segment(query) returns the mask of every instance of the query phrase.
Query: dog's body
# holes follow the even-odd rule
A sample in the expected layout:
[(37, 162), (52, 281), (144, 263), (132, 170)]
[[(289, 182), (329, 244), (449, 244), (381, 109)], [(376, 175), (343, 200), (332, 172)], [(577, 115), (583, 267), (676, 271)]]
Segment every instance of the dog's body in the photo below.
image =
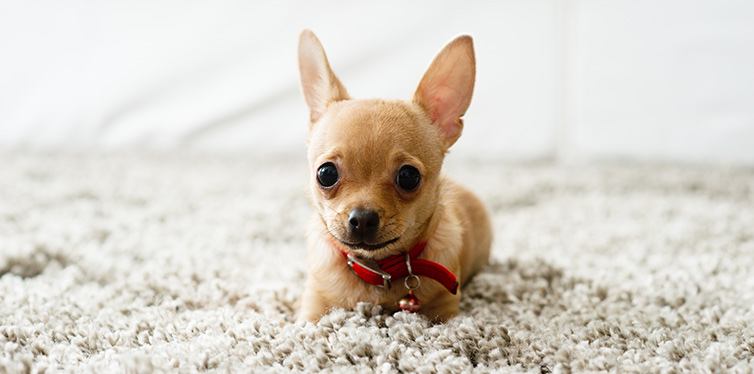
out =
[[(443, 49), (425, 74), (412, 101), (371, 99), (367, 100), (351, 100), (343, 86), (331, 70), (319, 41), (309, 30), (302, 32), (299, 47), (299, 58), (304, 96), (311, 111), (308, 155), (313, 179), (312, 198), (317, 214), (308, 233), (307, 278), (299, 319), (315, 322), (331, 308), (352, 308), (359, 302), (369, 302), (392, 311), (398, 310), (398, 302), (408, 291), (401, 281), (394, 280), (393, 288), (386, 289), (367, 283), (352, 272), (346, 261), (346, 254), (369, 260), (378, 260), (406, 253), (419, 243), (426, 243), (421, 258), (438, 264), (450, 271), (463, 285), (488, 261), (491, 238), (491, 228), (485, 208), (474, 195), (441, 174), (441, 167), (446, 151), (460, 136), (462, 125), (461, 118), (470, 102), (474, 78), (474, 59), (471, 37), (459, 37)], [(434, 280), (422, 277), (420, 285), (413, 292), (422, 305), (420, 312), (433, 320), (444, 321), (458, 314), (460, 292), (454, 294)]]

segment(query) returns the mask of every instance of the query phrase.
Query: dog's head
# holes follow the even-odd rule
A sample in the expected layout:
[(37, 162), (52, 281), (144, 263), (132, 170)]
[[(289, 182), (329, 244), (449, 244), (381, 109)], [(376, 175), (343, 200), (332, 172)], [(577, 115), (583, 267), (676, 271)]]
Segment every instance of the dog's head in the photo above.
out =
[(431, 64), (410, 101), (373, 99), (353, 100), (331, 69), (321, 43), (311, 31), (305, 29), (299, 38), (299, 63), (303, 93), (310, 110), (308, 146), (313, 203), (326, 227), (326, 234), (360, 256), (379, 259), (398, 252), (427, 237), (431, 226), (433, 214), (437, 208), (441, 166), (447, 149), (461, 136), (463, 124), (461, 118), (470, 104), (475, 78), (475, 63), (472, 40), (469, 36), (460, 36), (444, 47)]

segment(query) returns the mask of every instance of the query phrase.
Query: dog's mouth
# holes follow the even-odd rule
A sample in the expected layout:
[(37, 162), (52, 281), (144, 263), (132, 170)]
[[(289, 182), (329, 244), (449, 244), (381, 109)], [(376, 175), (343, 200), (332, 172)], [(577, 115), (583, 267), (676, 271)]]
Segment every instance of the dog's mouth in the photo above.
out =
[(338, 239), (341, 243), (351, 249), (360, 249), (370, 251), (375, 251), (383, 248), (398, 241), (401, 238), (397, 237), (381, 243), (375, 244), (368, 244), (363, 242), (357, 243), (351, 243)]

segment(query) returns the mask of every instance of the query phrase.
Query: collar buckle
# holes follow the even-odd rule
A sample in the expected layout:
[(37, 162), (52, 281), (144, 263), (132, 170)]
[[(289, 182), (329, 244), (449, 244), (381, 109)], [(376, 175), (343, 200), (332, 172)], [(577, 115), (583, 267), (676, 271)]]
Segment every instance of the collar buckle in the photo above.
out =
[(373, 273), (381, 276), (383, 280), (383, 284), (379, 286), (385, 289), (391, 289), (391, 280), (392, 276), (379, 267), (379, 266), (375, 261), (370, 259), (360, 258), (351, 253), (347, 253), (347, 263), (351, 270), (358, 276), (354, 268), (354, 264), (358, 264), (362, 268)]

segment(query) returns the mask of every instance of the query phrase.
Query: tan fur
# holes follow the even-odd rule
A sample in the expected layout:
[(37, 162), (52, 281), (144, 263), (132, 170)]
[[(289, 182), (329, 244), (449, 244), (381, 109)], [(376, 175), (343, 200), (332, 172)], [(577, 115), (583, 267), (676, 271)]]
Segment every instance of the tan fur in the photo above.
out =
[[(463, 123), (461, 119), (470, 102), (474, 84), (475, 65), (472, 41), (467, 35), (456, 38), (439, 53), (424, 75), (412, 101), (372, 99), (352, 100), (330, 67), (321, 44), (311, 31), (304, 30), (299, 41), (299, 62), (304, 96), (311, 112), (308, 152), (310, 168), (312, 202), (317, 212), (308, 233), (307, 264), (307, 279), (298, 319), (316, 322), (332, 308), (352, 308), (359, 302), (369, 302), (393, 311), (397, 310), (397, 303), (407, 292), (401, 280), (394, 281), (392, 289), (387, 290), (368, 284), (353, 274), (344, 259), (343, 251), (348, 250), (360, 257), (378, 260), (406, 252), (422, 240), (428, 242), (421, 258), (439, 263), (455, 274), (462, 286), (488, 262), (491, 239), (491, 228), (485, 208), (473, 194), (440, 173), (445, 153), (461, 134)], [(414, 292), (423, 305), (420, 313), (435, 321), (445, 321), (457, 315), (461, 291), (454, 296), (434, 280), (421, 278), (421, 286)], [(395, 241), (379, 249), (348, 248), (342, 243), (349, 237), (348, 216), (356, 208), (367, 208), (379, 213), (380, 222), (372, 244)], [(420, 171), (421, 182), (414, 191), (405, 191), (396, 184), (398, 170), (407, 163)], [(317, 183), (318, 168), (329, 161), (336, 166), (339, 180), (332, 188), (324, 188)]]

